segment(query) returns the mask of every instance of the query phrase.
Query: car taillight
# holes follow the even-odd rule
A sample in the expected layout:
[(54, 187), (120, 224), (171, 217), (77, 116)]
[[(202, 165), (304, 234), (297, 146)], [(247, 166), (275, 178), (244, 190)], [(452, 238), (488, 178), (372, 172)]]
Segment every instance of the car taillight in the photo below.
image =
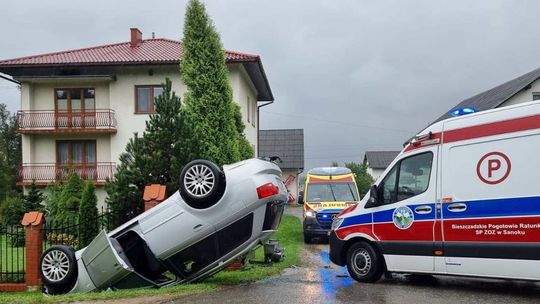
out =
[(278, 186), (273, 184), (274, 183), (267, 183), (263, 185), (262, 185), (257, 188), (257, 191), (259, 199), (262, 199), (270, 196), (275, 195), (279, 193), (279, 188)]
[(339, 213), (338, 213), (336, 217), (338, 217), (351, 212), (355, 210), (358, 205), (355, 205), (351, 206), (345, 209)]

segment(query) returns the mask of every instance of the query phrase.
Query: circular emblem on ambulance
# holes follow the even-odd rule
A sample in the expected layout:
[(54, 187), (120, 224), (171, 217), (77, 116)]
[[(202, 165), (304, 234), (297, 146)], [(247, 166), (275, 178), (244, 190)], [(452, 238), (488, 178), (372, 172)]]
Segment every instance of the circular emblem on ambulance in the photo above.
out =
[(409, 207), (405, 206), (397, 208), (396, 208), (393, 213), (393, 221), (396, 227), (400, 229), (408, 229), (412, 224), (414, 220), (414, 216), (413, 212)]
[(481, 157), (477, 164), (476, 169), (477, 174), (480, 180), (485, 183), (491, 185), (498, 184), (502, 182), (510, 175), (511, 169), (511, 162), (509, 157), (505, 154), (501, 152), (490, 152)]

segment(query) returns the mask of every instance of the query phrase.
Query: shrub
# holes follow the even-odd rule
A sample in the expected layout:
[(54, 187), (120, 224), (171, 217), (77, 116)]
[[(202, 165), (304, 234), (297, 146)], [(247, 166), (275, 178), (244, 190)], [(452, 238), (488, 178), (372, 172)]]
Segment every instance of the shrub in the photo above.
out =
[(0, 224), (5, 225), (20, 225), (23, 216), (26, 211), (25, 209), (25, 205), (23, 201), (20, 197), (8, 197), (0, 207)]
[(95, 192), (95, 185), (91, 182), (86, 182), (82, 195), (79, 211), (79, 244), (80, 248), (86, 247), (93, 239), (99, 232), (98, 214), (97, 205), (97, 198)]

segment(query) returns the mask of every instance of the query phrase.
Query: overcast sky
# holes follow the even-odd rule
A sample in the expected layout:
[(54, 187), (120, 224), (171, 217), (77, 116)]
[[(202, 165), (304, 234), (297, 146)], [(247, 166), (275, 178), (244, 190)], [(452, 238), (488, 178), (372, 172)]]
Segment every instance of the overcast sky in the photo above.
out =
[[(538, 16), (540, 1), (454, 0), (447, 1), (325, 0), (288, 1), (206, 0), (207, 10), (213, 19), (226, 49), (261, 55), (276, 103), (261, 110), (261, 128), (304, 128), (306, 169), (337, 162), (352, 161), (361, 162), (366, 150), (399, 150), (404, 141), (462, 100), (534, 69), (540, 67), (540, 38)], [(186, 0), (130, 1), (17, 0), (3, 1), (0, 13), (0, 59), (4, 59), (124, 41), (129, 41), (129, 27), (140, 27), (144, 38), (150, 38), (152, 31), (159, 37), (181, 39)], [(8, 82), (0, 80), (0, 102), (7, 103), (11, 111), (19, 110), (19, 97), (17, 87)]]

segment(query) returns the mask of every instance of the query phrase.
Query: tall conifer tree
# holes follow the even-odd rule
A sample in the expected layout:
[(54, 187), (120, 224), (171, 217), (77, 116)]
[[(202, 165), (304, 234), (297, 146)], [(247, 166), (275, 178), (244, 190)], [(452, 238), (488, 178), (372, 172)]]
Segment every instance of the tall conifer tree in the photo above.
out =
[(243, 156), (240, 150), (242, 136), (236, 127), (235, 112), (240, 109), (232, 106), (232, 90), (228, 81), (228, 69), (226, 65), (224, 50), (221, 43), (219, 35), (206, 12), (203, 4), (197, 0), (190, 0), (187, 7), (185, 17), (182, 60), (180, 65), (181, 76), (188, 89), (184, 99), (185, 107), (185, 121), (189, 151), (188, 152), (189, 159), (201, 158), (210, 160), (220, 165), (234, 162), (240, 160)]

